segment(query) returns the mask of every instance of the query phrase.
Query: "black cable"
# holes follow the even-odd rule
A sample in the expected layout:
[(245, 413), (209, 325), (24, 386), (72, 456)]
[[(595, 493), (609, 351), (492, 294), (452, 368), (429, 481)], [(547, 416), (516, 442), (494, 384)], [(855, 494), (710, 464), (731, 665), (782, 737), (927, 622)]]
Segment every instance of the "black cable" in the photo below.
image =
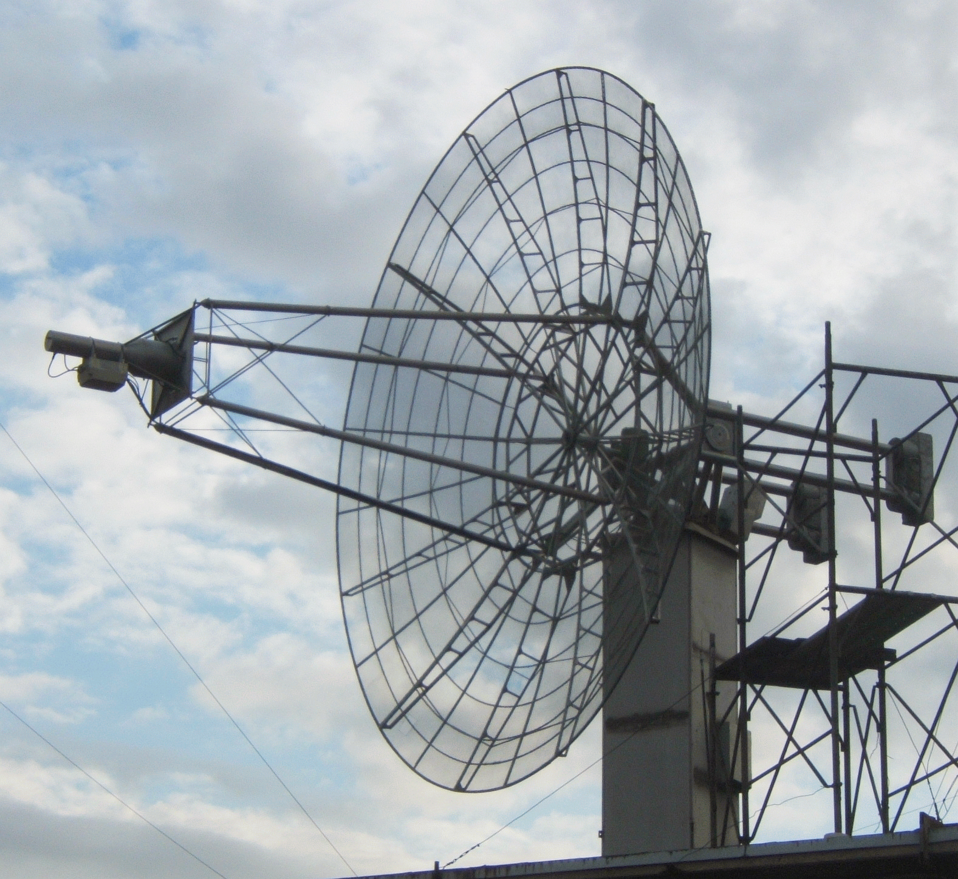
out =
[(188, 855), (222, 879), (228, 878), (151, 821), (144, 815), (114, 792), (108, 788), (91, 774), (67, 755), (5, 703), (0, 700), (0, 705), (17, 720), (44, 742), (54, 751), (77, 770), (140, 819)]
[(351, 865), (280, 776), (208, 685), (199, 673), (165, 631), (159, 622), (143, 603), (117, 569), (85, 529), (53, 487), (47, 480), (1, 422), (0, 427), (36, 474), (101, 557), (171, 647), (258, 757), (330, 847), (354, 876), (358, 875)]

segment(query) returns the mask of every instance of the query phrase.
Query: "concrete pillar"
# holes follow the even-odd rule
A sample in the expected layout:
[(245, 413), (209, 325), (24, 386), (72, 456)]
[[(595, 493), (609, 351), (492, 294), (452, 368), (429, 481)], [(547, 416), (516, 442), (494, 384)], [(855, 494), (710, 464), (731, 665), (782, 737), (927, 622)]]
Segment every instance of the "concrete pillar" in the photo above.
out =
[[(730, 730), (709, 730), (710, 669), (736, 653), (736, 547), (696, 527), (688, 526), (682, 536), (675, 561), (660, 604), (657, 622), (652, 622), (614, 691), (606, 694), (603, 735), (603, 826), (602, 853), (606, 856), (656, 851), (680, 850), (737, 843), (737, 793), (727, 781), (727, 767), (730, 763), (729, 742), (734, 741), (734, 713)], [(632, 563), (626, 546), (614, 544), (607, 565), (607, 582), (617, 582), (619, 576), (631, 576)], [(724, 682), (718, 691), (716, 716), (720, 718), (734, 699), (734, 685)], [(627, 590), (609, 588), (607, 601), (629, 601)], [(616, 619), (615, 608), (606, 607), (606, 619)]]

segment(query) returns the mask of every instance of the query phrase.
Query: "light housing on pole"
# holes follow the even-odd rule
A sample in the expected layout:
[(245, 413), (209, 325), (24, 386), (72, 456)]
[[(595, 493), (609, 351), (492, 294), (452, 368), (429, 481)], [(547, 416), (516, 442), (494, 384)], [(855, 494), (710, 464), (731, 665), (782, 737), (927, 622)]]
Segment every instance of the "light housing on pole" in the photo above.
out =
[(787, 534), (787, 541), (790, 548), (803, 553), (803, 561), (807, 564), (820, 564), (829, 560), (835, 554), (834, 541), (828, 521), (828, 490), (823, 486), (799, 481), (793, 484), (788, 511), (789, 528)]
[(933, 488), (935, 471), (932, 434), (918, 432), (904, 439), (895, 438), (890, 441), (891, 450), (886, 459), (886, 480), (889, 488), (897, 494), (897, 498), (889, 498), (886, 502), (889, 511), (901, 513), (903, 524), (916, 527), (934, 520), (934, 507)]

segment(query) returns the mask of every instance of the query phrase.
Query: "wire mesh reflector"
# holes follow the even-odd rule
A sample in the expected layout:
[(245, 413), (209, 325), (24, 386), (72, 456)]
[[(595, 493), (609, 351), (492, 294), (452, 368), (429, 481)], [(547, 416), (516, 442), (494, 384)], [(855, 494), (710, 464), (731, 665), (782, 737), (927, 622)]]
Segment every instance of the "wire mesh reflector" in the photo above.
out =
[[(602, 706), (604, 664), (620, 672), (638, 644), (663, 587), (688, 508), (708, 389), (709, 313), (706, 244), (690, 184), (675, 146), (651, 105), (622, 81), (598, 70), (574, 68), (546, 72), (517, 85), (486, 109), (453, 144), (419, 195), (395, 246), (373, 302), (379, 309), (415, 309), (420, 316), (373, 317), (366, 324), (360, 350), (404, 359), (401, 365), (360, 363), (354, 371), (344, 430), (374, 443), (344, 443), (339, 468), (340, 484), (407, 510), (410, 517), (341, 499), (338, 506), (338, 555), (343, 608), (352, 654), (369, 708), (393, 749), (420, 775), (446, 788), (476, 791), (517, 783), (563, 753)], [(614, 547), (632, 558), (626, 572), (605, 563)]]

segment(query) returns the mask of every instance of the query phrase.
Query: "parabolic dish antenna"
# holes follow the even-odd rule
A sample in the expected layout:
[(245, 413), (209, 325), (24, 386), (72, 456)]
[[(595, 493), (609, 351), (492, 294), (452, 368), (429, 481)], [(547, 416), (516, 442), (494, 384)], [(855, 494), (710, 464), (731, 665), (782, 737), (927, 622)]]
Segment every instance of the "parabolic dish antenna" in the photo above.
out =
[[(44, 340), (48, 352), (81, 359), (75, 370), (80, 386), (109, 392), (131, 384), (157, 431), (336, 494), (341, 595), (352, 654), (370, 710), (392, 747), (420, 776), (450, 789), (476, 791), (512, 785), (562, 755), (605, 702), (603, 852), (608, 855), (754, 842), (776, 788), (809, 782), (831, 799), (834, 832), (899, 829), (926, 791), (947, 809), (958, 762), (941, 733), (953, 717), (957, 675), (951, 654), (956, 624), (949, 566), (930, 551), (955, 544), (956, 527), (936, 517), (934, 495), (958, 430), (958, 377), (836, 362), (826, 324), (825, 368), (773, 419), (707, 404), (710, 337), (706, 243), (685, 169), (654, 108), (620, 80), (595, 69), (571, 68), (544, 73), (517, 85), (476, 118), (441, 161), (408, 216), (371, 307), (206, 300), (125, 344), (53, 331)], [(344, 430), (324, 423), (328, 372), (316, 383), (315, 359), (355, 363)], [(777, 571), (805, 592), (804, 606), (755, 640), (746, 629), (778, 620), (781, 602), (765, 589)], [(329, 347), (332, 317), (366, 319), (360, 351)], [(890, 422), (899, 438), (881, 442), (868, 398), (900, 401)], [(799, 578), (784, 544), (828, 575), (823, 591)], [(684, 603), (709, 635), (709, 687), (703, 691), (705, 654), (676, 605)], [(316, 437), (340, 446), (338, 482), (330, 482)], [(638, 648), (664, 588), (670, 590), (658, 637)], [(825, 395), (812, 428), (784, 419), (814, 403), (820, 389)], [(633, 779), (669, 774), (667, 789), (638, 790)], [(881, 502), (907, 526), (904, 535), (886, 527)], [(753, 755), (748, 725), (758, 722), (763, 736)], [(702, 536), (679, 541), (689, 515)], [(649, 719), (676, 721), (664, 738)], [(851, 549), (839, 569), (838, 534)], [(923, 676), (917, 691), (909, 680), (917, 662)], [(870, 421), (871, 439), (856, 435)]]
[[(373, 306), (395, 312), (367, 320), (360, 351), (385, 360), (355, 365), (344, 430), (367, 438), (369, 445), (343, 444), (339, 469), (340, 485), (422, 514), (420, 522), (339, 496), (337, 528), (342, 601), (351, 651), (369, 708), (392, 748), (416, 773), (445, 788), (477, 792), (517, 783), (564, 753), (601, 707), (609, 667), (619, 674), (641, 640), (661, 594), (689, 508), (707, 400), (710, 333), (707, 243), (684, 164), (653, 106), (622, 81), (597, 69), (567, 68), (537, 75), (508, 90), (469, 125), (438, 164), (410, 212), (381, 279)], [(630, 564), (611, 566), (608, 559), (624, 552)]]

